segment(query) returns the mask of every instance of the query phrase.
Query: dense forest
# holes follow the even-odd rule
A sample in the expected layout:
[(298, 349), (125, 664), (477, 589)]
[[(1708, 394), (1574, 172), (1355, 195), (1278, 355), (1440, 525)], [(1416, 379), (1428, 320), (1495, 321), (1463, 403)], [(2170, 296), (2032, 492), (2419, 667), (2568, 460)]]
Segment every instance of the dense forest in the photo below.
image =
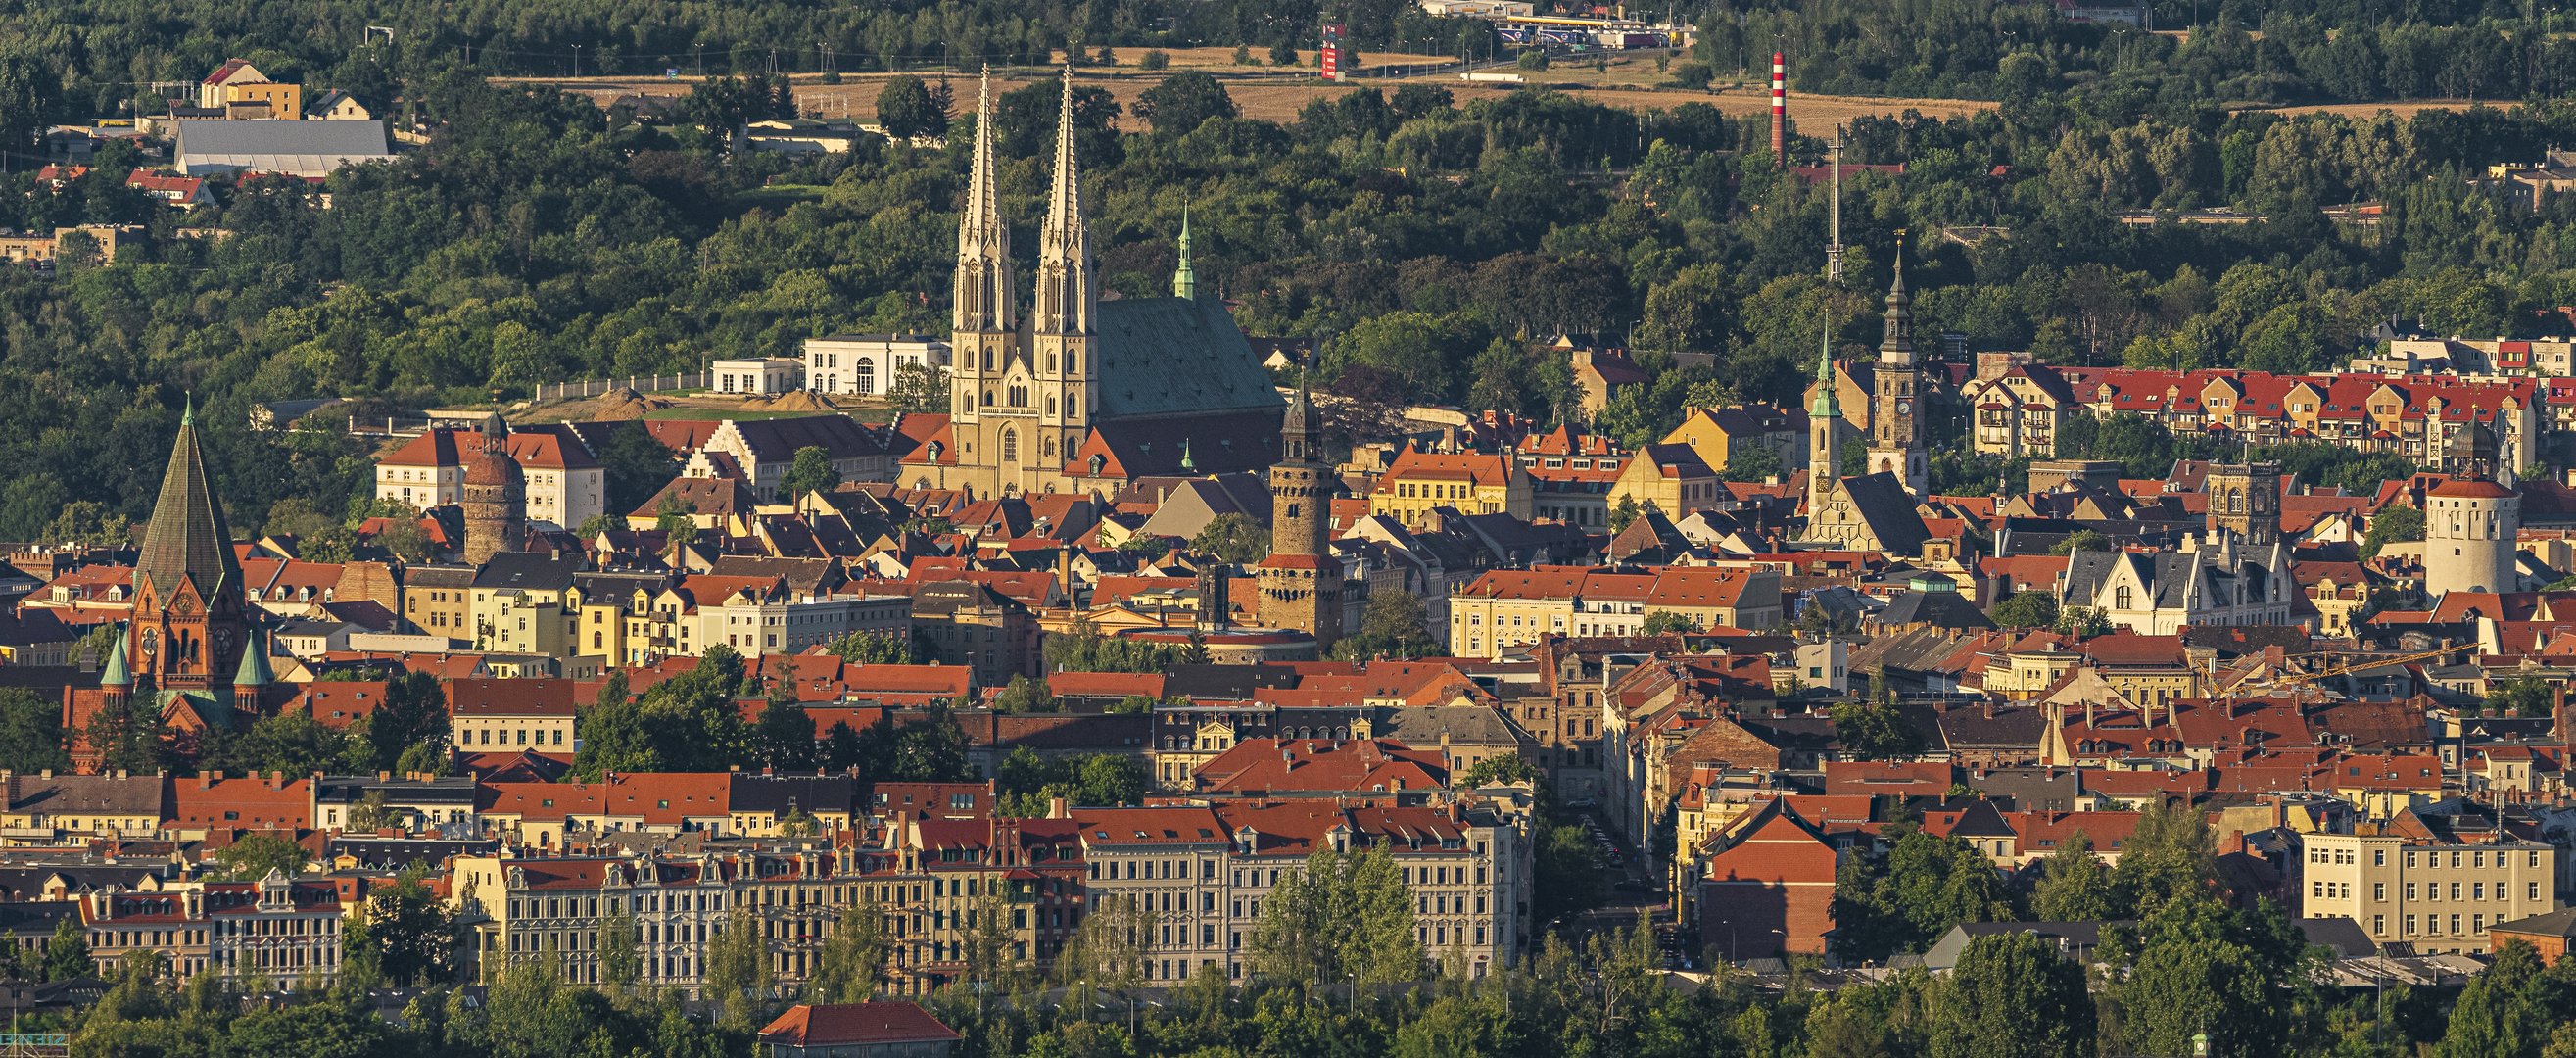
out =
[[(1973, 349), (2028, 349), (2050, 362), (2311, 370), (2340, 362), (2373, 324), (2394, 314), (2445, 332), (2484, 335), (2565, 331), (2555, 307), (2576, 303), (2576, 205), (2484, 183), (2484, 167), (2576, 141), (2576, 108), (2560, 102), (2363, 117), (2110, 104), (2097, 92), (2040, 93), (1967, 118), (1864, 118), (1846, 128), (1847, 160), (1907, 166), (1847, 182), (1844, 215), (1850, 279), (1825, 281), (1826, 189), (1776, 169), (1762, 128), (1671, 92), (1669, 109), (1632, 112), (1559, 90), (1453, 102), (1436, 84), (1358, 89), (1317, 101), (1289, 124), (1244, 120), (1207, 74), (1175, 73), (1127, 113), (1108, 93), (1085, 87), (1075, 118), (1109, 286), (1133, 296), (1165, 287), (1183, 206), (1191, 209), (1201, 284), (1232, 299), (1247, 333), (1323, 338), (1325, 381), (1347, 397), (1510, 408), (1547, 420), (1573, 411), (1567, 365), (1536, 350), (1557, 332), (1631, 344), (1659, 381), (1616, 402), (1592, 425), (1631, 444), (1654, 436), (1691, 400), (1798, 400), (1823, 325), (1855, 354), (1878, 340), (1877, 304), (1902, 230), (1922, 332), (1959, 331)], [(432, 130), (429, 146), (330, 179), (331, 209), (291, 182), (217, 183), (220, 206), (179, 214), (124, 190), (116, 176), (135, 156), (113, 147), (92, 175), (56, 191), (24, 168), (0, 178), (0, 227), (144, 222), (112, 266), (0, 271), (0, 460), (24, 469), (0, 486), (0, 539), (110, 537), (145, 509), (181, 405), (193, 394), (239, 530), (263, 527), (281, 500), (307, 516), (365, 513), (366, 452), (330, 432), (246, 430), (251, 403), (332, 395), (361, 398), (357, 413), (527, 395), (534, 382), (697, 368), (711, 355), (779, 354), (832, 329), (940, 329), (972, 109), (961, 79), (894, 83), (951, 133), (945, 149), (887, 144), (802, 162), (733, 148), (742, 119), (796, 111), (792, 88), (764, 78), (713, 80), (665, 124), (540, 89), (496, 85), (459, 60), (354, 52), (317, 80), (371, 78)], [(1032, 255), (1056, 110), (1050, 85), (1008, 93), (997, 116), (1007, 208)], [(98, 49), (39, 33), (0, 61), (0, 98), (25, 98), (28, 70), (84, 61)], [(151, 38), (197, 71), (240, 41), (248, 10)], [(2262, 219), (2235, 226), (2121, 223), (2121, 211), (2232, 206)], [(2385, 217), (2367, 228), (2328, 220), (2324, 206), (2385, 202)], [(2017, 5), (1887, 5), (1890, 19), (1949, 9), (2023, 18)], [(79, 84), (46, 74), (48, 115), (77, 114)], [(1995, 467), (1952, 459), (1943, 484), (1992, 483)], [(2116, 456), (2147, 465), (2179, 443), (2153, 439)], [(1789, 150), (1811, 160), (1829, 129), (1804, 128)], [(1914, 37), (1949, 62), (1970, 38)], [(1681, 352), (1713, 353), (1716, 367), (1671, 368)], [(2426, 9), (2424, 26), (2487, 12)], [(55, 15), (48, 7), (0, 15), (30, 25)], [(2226, 6), (2256, 20), (2288, 17), (2269, 7)]]

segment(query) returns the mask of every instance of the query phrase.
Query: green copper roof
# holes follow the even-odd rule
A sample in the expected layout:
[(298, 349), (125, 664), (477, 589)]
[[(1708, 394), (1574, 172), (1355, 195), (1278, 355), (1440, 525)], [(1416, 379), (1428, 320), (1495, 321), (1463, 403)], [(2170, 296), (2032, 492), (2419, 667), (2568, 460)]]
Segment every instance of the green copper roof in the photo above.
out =
[(1831, 327), (1827, 326), (1824, 330), (1816, 376), (1817, 389), (1811, 405), (1811, 416), (1830, 417), (1839, 415), (1835, 376), (1832, 355)]
[(1173, 295), (1182, 299), (1195, 299), (1197, 295), (1192, 259), (1193, 242), (1190, 230), (1188, 209), (1185, 205), (1181, 228), (1177, 241), (1177, 263), (1173, 281)]
[(233, 681), (236, 687), (258, 687), (265, 686), (274, 681), (268, 657), (267, 643), (264, 637), (254, 633), (245, 647), (241, 663)]
[(133, 681), (126, 655), (124, 628), (119, 626), (106, 664), (101, 677), (101, 686), (131, 686)]
[(240, 575), (222, 510), (214, 495), (193, 423), (192, 402), (181, 423), (135, 568), (138, 581), (151, 583), (161, 600), (168, 600), (182, 580), (193, 578), (200, 594), (210, 599), (224, 585), (238, 586)]
[(1257, 410), (1277, 416), (1285, 406), (1270, 377), (1225, 308), (1216, 299), (1146, 298), (1103, 301), (1098, 307), (1096, 346), (1100, 372), (1101, 419), (1210, 415)]

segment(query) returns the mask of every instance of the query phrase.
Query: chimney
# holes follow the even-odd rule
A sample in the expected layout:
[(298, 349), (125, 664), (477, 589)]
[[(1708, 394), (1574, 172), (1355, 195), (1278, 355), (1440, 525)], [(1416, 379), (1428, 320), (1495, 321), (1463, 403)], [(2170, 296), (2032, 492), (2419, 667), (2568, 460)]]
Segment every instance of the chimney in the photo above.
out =
[(1775, 51), (1772, 62), (1771, 85), (1772, 118), (1771, 131), (1771, 150), (1774, 156), (1775, 168), (1785, 168), (1785, 58), (1783, 52)]
[(1995, 719), (1996, 711), (1994, 699), (1990, 696), (1981, 699), (1980, 710), (1982, 718), (1990, 721)]
[(1050, 799), (1048, 819), (1069, 819), (1068, 799), (1059, 795)]

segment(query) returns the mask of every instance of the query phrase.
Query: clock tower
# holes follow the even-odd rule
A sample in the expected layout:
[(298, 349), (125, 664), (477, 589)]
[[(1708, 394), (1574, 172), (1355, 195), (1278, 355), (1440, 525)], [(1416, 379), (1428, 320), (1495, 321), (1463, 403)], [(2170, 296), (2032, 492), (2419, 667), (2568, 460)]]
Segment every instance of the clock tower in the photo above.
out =
[(248, 642), (243, 580), (221, 507), (213, 493), (193, 423), (193, 406), (185, 414), (148, 524), (134, 574), (134, 606), (124, 653), (135, 685), (159, 691), (206, 691), (230, 686)]
[(1903, 245), (1901, 232), (1897, 246), (1894, 280), (1886, 299), (1885, 329), (1872, 379), (1871, 436), (1864, 472), (1892, 474), (1912, 494), (1920, 498), (1928, 492), (1928, 459), (1921, 438), (1922, 396), (1921, 374), (1911, 336), (1911, 299), (1903, 274)]

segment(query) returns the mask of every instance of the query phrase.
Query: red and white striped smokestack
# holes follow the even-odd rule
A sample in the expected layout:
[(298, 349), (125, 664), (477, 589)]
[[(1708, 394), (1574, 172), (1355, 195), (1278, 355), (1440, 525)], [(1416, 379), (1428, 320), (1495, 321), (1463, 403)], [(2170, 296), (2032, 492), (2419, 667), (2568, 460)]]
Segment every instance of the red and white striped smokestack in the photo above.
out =
[(1771, 101), (1772, 107), (1771, 148), (1775, 161), (1775, 167), (1785, 167), (1785, 122), (1786, 118), (1785, 61), (1784, 53), (1775, 51), (1771, 68)]

